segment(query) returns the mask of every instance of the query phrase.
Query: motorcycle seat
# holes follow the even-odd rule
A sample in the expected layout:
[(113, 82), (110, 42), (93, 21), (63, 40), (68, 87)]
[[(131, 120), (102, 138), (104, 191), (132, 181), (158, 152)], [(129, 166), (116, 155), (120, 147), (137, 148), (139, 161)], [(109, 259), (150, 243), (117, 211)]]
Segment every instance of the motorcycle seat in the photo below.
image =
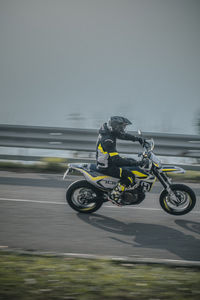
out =
[(97, 168), (96, 164), (95, 163), (91, 163), (89, 166), (90, 171), (96, 172), (100, 173), (100, 172)]

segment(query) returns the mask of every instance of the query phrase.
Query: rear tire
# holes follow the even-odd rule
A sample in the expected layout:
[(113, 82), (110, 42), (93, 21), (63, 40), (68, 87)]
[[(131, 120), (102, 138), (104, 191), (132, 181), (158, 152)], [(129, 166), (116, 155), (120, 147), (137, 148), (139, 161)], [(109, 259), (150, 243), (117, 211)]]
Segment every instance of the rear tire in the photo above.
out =
[(85, 180), (80, 180), (82, 181), (77, 181), (71, 184), (68, 189), (66, 193), (66, 200), (72, 209), (81, 213), (92, 213), (96, 211), (102, 206), (103, 203), (103, 199), (102, 201), (103, 196), (101, 192), (92, 185)]
[(167, 190), (163, 190), (160, 196), (160, 204), (164, 211), (170, 214), (175, 215), (183, 215), (189, 213), (194, 207), (196, 203), (196, 198), (195, 194), (192, 189), (185, 185), (181, 184), (175, 184), (171, 185), (171, 188), (176, 196), (175, 198), (174, 194), (172, 197)]

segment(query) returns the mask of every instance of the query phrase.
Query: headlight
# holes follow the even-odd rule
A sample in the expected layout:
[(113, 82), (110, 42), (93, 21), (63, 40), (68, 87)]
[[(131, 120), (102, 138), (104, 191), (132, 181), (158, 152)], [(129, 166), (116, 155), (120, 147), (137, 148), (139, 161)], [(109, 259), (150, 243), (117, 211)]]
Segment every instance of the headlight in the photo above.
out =
[(148, 140), (145, 140), (145, 142), (144, 147), (149, 151), (153, 151), (154, 147), (154, 140), (152, 139)]

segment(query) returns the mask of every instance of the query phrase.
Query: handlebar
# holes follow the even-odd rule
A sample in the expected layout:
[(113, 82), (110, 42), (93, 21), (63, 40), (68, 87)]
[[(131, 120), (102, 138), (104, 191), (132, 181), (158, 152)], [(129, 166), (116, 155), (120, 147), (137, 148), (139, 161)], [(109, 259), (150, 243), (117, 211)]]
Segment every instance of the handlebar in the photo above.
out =
[(154, 148), (154, 140), (152, 139), (148, 140), (145, 140), (143, 147), (143, 149), (144, 147), (146, 151), (152, 151)]

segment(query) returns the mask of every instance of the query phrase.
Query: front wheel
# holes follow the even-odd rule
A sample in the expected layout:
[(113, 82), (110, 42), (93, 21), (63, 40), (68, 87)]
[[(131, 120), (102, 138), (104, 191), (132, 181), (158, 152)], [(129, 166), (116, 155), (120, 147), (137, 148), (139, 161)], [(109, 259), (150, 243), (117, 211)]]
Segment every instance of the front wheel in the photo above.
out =
[(160, 196), (160, 204), (164, 211), (170, 214), (175, 215), (183, 215), (189, 213), (194, 207), (196, 203), (196, 198), (195, 194), (192, 189), (185, 185), (181, 184), (172, 184), (171, 187), (172, 192), (168, 192), (167, 190), (162, 191), (161, 195)]
[(99, 191), (93, 186), (85, 180), (80, 180), (82, 181), (77, 181), (71, 184), (68, 189), (66, 193), (66, 199), (71, 208), (72, 208), (77, 211), (83, 213), (92, 213), (96, 211), (102, 206), (103, 202), (101, 198), (101, 192)]

